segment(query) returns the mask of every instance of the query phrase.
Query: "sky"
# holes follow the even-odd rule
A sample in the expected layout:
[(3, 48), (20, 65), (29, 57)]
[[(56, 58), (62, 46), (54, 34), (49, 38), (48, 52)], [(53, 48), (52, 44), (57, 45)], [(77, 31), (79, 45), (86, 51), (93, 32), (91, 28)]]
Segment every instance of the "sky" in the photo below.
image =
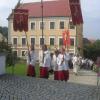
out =
[[(88, 38), (91, 39), (100, 39), (100, 27), (99, 29), (100, 25), (100, 0), (80, 0), (81, 2), (82, 13), (84, 22), (83, 27), (83, 36)], [(0, 3), (0, 26), (8, 26), (8, 23), (7, 18), (10, 13), (11, 13), (12, 9), (14, 9), (15, 6), (18, 1), (19, 0), (1, 0)], [(27, 2), (37, 2), (42, 0), (22, 0), (20, 1), (24, 3)], [(47, 1), (51, 1), (49, 0), (44, 0)]]

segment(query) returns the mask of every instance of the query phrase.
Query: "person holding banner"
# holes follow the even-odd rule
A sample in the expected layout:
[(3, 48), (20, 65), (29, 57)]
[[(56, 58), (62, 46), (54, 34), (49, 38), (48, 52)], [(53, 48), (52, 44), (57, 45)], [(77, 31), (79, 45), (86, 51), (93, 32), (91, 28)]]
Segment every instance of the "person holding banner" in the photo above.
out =
[(65, 50), (66, 49), (62, 48), (57, 58), (58, 71), (57, 69), (58, 73), (57, 75), (58, 75), (57, 79), (58, 77), (58, 80), (64, 81), (68, 81), (69, 77), (69, 66), (68, 65), (69, 57), (66, 55)]
[(65, 81), (68, 81), (69, 79), (69, 72), (71, 61), (71, 57), (68, 51), (66, 52), (64, 49), (65, 61), (65, 65), (66, 65), (64, 69)]
[[(50, 52), (48, 50), (46, 45), (43, 45), (42, 48), (42, 54), (41, 58), (42, 56), (42, 61), (40, 67), (40, 78), (44, 78), (48, 79), (49, 75), (49, 71), (51, 63), (51, 61)], [(41, 59), (40, 58), (40, 60), (41, 60)]]
[(27, 72), (27, 76), (30, 76), (35, 77), (36, 75), (35, 68), (36, 60), (36, 56), (34, 48), (34, 45), (31, 45), (30, 50), (27, 55), (28, 55), (27, 58), (27, 63), (28, 67)]
[(69, 80), (69, 66), (70, 56), (68, 52), (68, 50), (66, 53), (65, 48), (62, 48), (62, 53), (64, 57), (64, 65), (63, 63), (64, 71), (63, 69), (64, 76), (64, 80), (67, 81)]

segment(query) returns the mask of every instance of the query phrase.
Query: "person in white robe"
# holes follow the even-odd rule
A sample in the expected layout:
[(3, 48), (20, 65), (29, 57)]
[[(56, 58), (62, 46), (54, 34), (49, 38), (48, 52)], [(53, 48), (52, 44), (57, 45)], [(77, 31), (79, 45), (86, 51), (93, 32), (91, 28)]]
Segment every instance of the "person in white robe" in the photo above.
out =
[(42, 59), (41, 60), (40, 73), (40, 78), (48, 78), (49, 76), (49, 71), (51, 63), (50, 51), (47, 50), (47, 46), (45, 45), (44, 44), (42, 48), (43, 52)]
[(57, 58), (58, 72), (58, 80), (63, 80), (61, 81), (65, 80), (63, 81), (68, 81), (69, 77), (69, 67), (68, 63), (69, 59), (65, 52), (65, 49), (63, 48), (62, 47), (61, 52), (58, 56)]
[(65, 62), (64, 71), (64, 80), (67, 81), (69, 80), (69, 62), (71, 58), (68, 52), (64, 52), (66, 51), (64, 50), (63, 49)]
[(76, 74), (74, 75), (78, 75), (79, 67), (79, 59), (77, 55), (74, 55), (72, 59), (73, 65), (73, 72)]
[(64, 59), (62, 54), (60, 52), (57, 58), (57, 67), (58, 65), (57, 73), (58, 77), (57, 75), (58, 80), (64, 81), (62, 80), (64, 80), (64, 76), (63, 69), (64, 71), (63, 64)]
[(54, 74), (54, 80), (58, 80), (58, 67), (57, 62), (57, 58), (59, 54), (59, 50), (56, 50), (54, 53), (52, 61), (53, 68)]
[(36, 75), (35, 69), (36, 59), (36, 54), (34, 49), (34, 45), (31, 45), (30, 50), (27, 54), (27, 63), (28, 67), (27, 72), (27, 76), (30, 76), (35, 77)]

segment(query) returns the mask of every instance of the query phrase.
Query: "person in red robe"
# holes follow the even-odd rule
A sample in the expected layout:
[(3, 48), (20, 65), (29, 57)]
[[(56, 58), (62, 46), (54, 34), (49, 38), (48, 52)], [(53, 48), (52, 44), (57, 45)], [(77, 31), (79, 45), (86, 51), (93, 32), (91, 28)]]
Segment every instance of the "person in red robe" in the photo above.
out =
[(33, 44), (30, 48), (30, 51), (28, 52), (27, 61), (28, 68), (27, 69), (27, 76), (30, 76), (35, 77), (36, 75), (35, 68), (36, 60), (36, 56), (34, 48), (34, 46)]
[[(40, 63), (40, 78), (45, 78), (48, 79), (49, 75), (50, 64), (51, 64), (51, 57), (50, 57), (50, 51), (47, 49), (47, 46), (45, 45), (42, 46), (42, 54), (41, 54), (41, 59), (40, 60), (41, 60), (41, 63)], [(41, 60), (42, 59), (42, 60)]]
[(58, 80), (58, 67), (57, 62), (57, 58), (59, 54), (59, 50), (55, 50), (52, 61), (54, 74), (54, 80)]
[(57, 75), (58, 80), (64, 81), (68, 81), (69, 77), (69, 64), (68, 66), (69, 57), (66, 53), (64, 48), (63, 47), (60, 51), (60, 52), (57, 58), (57, 62), (58, 68), (57, 73), (58, 77)]

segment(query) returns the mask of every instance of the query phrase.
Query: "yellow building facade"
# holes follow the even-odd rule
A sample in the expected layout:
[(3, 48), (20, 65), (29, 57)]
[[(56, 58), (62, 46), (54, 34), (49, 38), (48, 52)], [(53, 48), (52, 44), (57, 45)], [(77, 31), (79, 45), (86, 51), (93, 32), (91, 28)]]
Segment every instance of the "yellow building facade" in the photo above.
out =
[[(83, 24), (81, 24), (76, 26), (75, 27), (72, 23), (71, 17), (67, 16), (47, 16), (49, 17), (44, 17), (43, 19), (43, 23), (44, 27), (43, 32), (44, 44), (46, 44), (51, 51), (54, 51), (56, 47), (58, 50), (62, 45), (63, 47), (62, 40), (62, 34), (64, 31), (69, 29), (70, 35), (70, 42), (69, 53), (75, 54), (78, 51), (82, 56), (83, 49), (82, 51), (83, 47)], [(12, 44), (13, 51), (15, 52), (17, 56), (22, 58), (22, 57), (26, 56), (24, 55), (27, 50), (28, 50), (27, 45), (27, 41), (28, 40), (29, 47), (32, 43), (33, 44), (35, 45), (35, 49), (37, 53), (38, 53), (41, 48), (40, 47), (42, 40), (42, 28), (41, 30), (42, 24), (42, 18), (40, 17), (36, 17), (32, 16), (34, 17), (29, 17), (28, 22), (28, 29), (29, 29), (27, 33), (26, 32), (27, 36), (27, 38), (26, 40), (26, 36), (24, 31), (22, 32), (18, 32), (20, 31), (15, 32), (13, 28), (13, 18), (8, 18), (8, 40), (9, 44)]]

